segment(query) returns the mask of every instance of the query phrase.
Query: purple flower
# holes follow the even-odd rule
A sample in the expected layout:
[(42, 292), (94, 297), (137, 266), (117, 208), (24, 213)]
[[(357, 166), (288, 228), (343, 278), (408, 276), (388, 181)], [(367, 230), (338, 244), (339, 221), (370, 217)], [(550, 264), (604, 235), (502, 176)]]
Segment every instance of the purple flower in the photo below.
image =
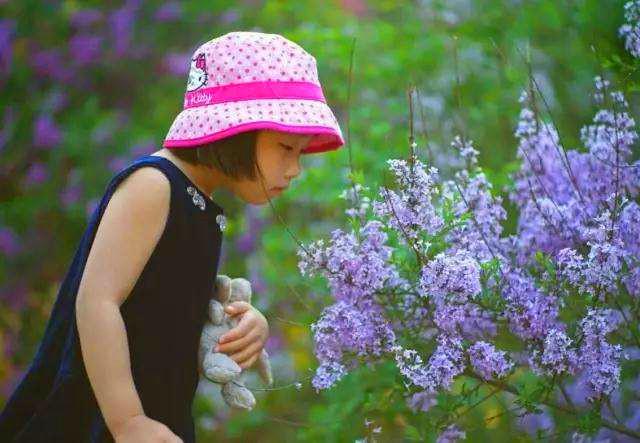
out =
[(436, 443), (452, 443), (456, 442), (461, 439), (466, 439), (466, 433), (460, 430), (458, 426), (454, 424), (447, 427), (436, 439)]
[(94, 212), (97, 207), (99, 200), (98, 198), (93, 198), (87, 201), (86, 206), (85, 206), (87, 218), (89, 218)]
[(625, 39), (625, 48), (636, 58), (640, 57), (640, 2), (636, 0), (632, 1), (628, 1), (624, 6), (626, 23), (619, 28), (619, 35)]
[(530, 360), (530, 364), (532, 368), (537, 374), (550, 376), (575, 373), (578, 367), (578, 357), (575, 351), (571, 346), (573, 341), (568, 337), (564, 331), (554, 328), (552, 328), (545, 337), (542, 351), (534, 349)]
[(438, 337), (438, 346), (425, 365), (416, 350), (404, 349), (398, 346), (395, 349), (395, 360), (401, 374), (407, 378), (411, 383), (422, 388), (427, 392), (434, 393), (442, 389), (446, 390), (450, 389), (454, 379), (465, 370), (465, 365), (461, 340), (459, 337), (442, 334)]
[(25, 187), (29, 187), (40, 184), (46, 181), (49, 177), (49, 173), (44, 163), (40, 162), (36, 162), (31, 165), (27, 171), (23, 180), (23, 184)]
[(320, 365), (317, 369), (312, 381), (312, 385), (317, 391), (330, 388), (346, 374), (345, 367), (341, 364), (337, 362), (328, 362)]
[(152, 141), (148, 142), (138, 143), (131, 147), (130, 151), (130, 155), (134, 158), (151, 153), (152, 150), (156, 148), (156, 143)]
[(447, 301), (463, 303), (476, 297), (481, 292), (480, 279), (480, 269), (477, 261), (464, 251), (459, 251), (454, 255), (438, 254), (422, 268), (420, 276), (420, 287), (425, 297), (433, 297), (437, 303)]
[(420, 391), (413, 394), (406, 399), (407, 406), (415, 412), (425, 412), (429, 411), (432, 407), (436, 405), (437, 403), (436, 395), (432, 392), (424, 391)]
[(12, 46), (16, 25), (15, 21), (10, 19), (2, 19), (0, 22), (0, 76), (4, 77), (8, 76), (11, 70), (13, 57), (13, 50)]
[(110, 15), (108, 19), (113, 39), (113, 46), (116, 56), (120, 57), (125, 55), (130, 49), (133, 31), (133, 29), (135, 22), (136, 5), (128, 2), (125, 5), (114, 11)]
[(354, 233), (346, 233), (338, 229), (332, 231), (332, 237), (330, 245), (325, 248), (323, 239), (297, 251), (299, 258), (298, 267), (302, 275), (320, 273), (324, 274), (328, 278), (333, 294), (337, 300), (348, 301), (356, 305), (365, 305), (371, 303), (372, 295), (386, 287), (398, 285), (398, 272), (389, 261), (391, 254), (391, 247), (385, 245), (388, 236), (382, 230), (382, 223), (373, 219), (360, 229), (359, 240)]
[(2, 127), (0, 130), (0, 152), (3, 150), (7, 142), (12, 135), (15, 117), (15, 113), (14, 108), (10, 105), (8, 105), (3, 109)]
[(82, 195), (83, 187), (78, 184), (74, 185), (70, 185), (66, 187), (60, 192), (59, 197), (62, 204), (67, 208), (68, 208), (79, 201)]
[(54, 49), (34, 51), (31, 54), (29, 58), (29, 62), (37, 74), (43, 77), (51, 77), (53, 80), (64, 83), (69, 83), (73, 78), (73, 71), (68, 67), (60, 49), (54, 47)]
[(503, 290), (503, 297), (507, 303), (506, 315), (512, 331), (521, 338), (525, 340), (544, 338), (548, 330), (555, 326), (557, 322), (558, 309), (556, 300), (540, 291), (535, 285), (531, 278), (525, 275), (521, 270), (515, 269), (506, 273)]
[(390, 350), (395, 343), (395, 336), (389, 324), (385, 319), (381, 308), (372, 304), (366, 309), (358, 309), (344, 302), (338, 302), (325, 308), (320, 318), (311, 327), (314, 336), (316, 357), (322, 362), (343, 360), (346, 355), (367, 358), (374, 360)]
[(78, 34), (73, 36), (69, 42), (69, 49), (74, 63), (78, 66), (86, 66), (94, 63), (100, 59), (103, 37), (89, 34)]
[(447, 180), (442, 185), (443, 205), (450, 196), (456, 196), (453, 208), (454, 216), (459, 219), (468, 214), (471, 218), (464, 223), (456, 225), (446, 234), (445, 239), (450, 245), (447, 252), (454, 252), (458, 250), (468, 250), (478, 261), (485, 261), (501, 254), (500, 235), (502, 231), (501, 221), (506, 219), (506, 212), (502, 206), (501, 196), (492, 196), (492, 185), (480, 169), (476, 168), (478, 151), (474, 149), (470, 140), (463, 142), (460, 136), (456, 136), (451, 144), (466, 161), (469, 167), (475, 167), (473, 175), (466, 169), (458, 171), (454, 174), (456, 180)]
[(164, 56), (162, 63), (162, 67), (163, 71), (177, 77), (182, 78), (188, 73), (189, 67), (189, 60), (191, 56), (191, 53), (170, 52)]
[(13, 311), (18, 312), (22, 310), (27, 304), (29, 289), (25, 283), (21, 282), (20, 283), (4, 286), (0, 292), (0, 299)]
[(237, 250), (243, 254), (249, 254), (255, 249), (257, 240), (263, 227), (266, 223), (264, 219), (259, 216), (259, 210), (257, 206), (251, 205), (245, 205), (245, 219), (247, 226), (242, 235), (239, 236), (236, 242)]
[(22, 248), (19, 237), (15, 233), (13, 229), (9, 227), (0, 226), (0, 251), (4, 256), (9, 257), (13, 257), (21, 252)]
[(89, 9), (85, 9), (79, 10), (73, 13), (70, 20), (71, 25), (76, 28), (79, 29), (87, 28), (103, 19), (103, 13), (96, 9)]
[(126, 157), (122, 156), (114, 156), (109, 159), (108, 164), (109, 169), (113, 172), (117, 172), (121, 170), (126, 167), (129, 161)]
[(618, 345), (612, 345), (606, 341), (606, 335), (616, 329), (618, 322), (610, 309), (596, 309), (590, 308), (580, 323), (583, 336), (579, 352), (580, 362), (585, 372), (585, 383), (590, 392), (587, 399), (592, 400), (605, 396), (611, 395), (620, 383), (620, 360), (622, 356), (622, 347)]
[(522, 416), (520, 416), (517, 422), (519, 426), (525, 430), (531, 436), (535, 437), (539, 431), (548, 431), (552, 430), (554, 426), (554, 422), (552, 417), (545, 408), (541, 413), (528, 413)]
[(35, 147), (44, 148), (51, 148), (56, 146), (62, 141), (62, 135), (60, 130), (51, 116), (46, 114), (42, 114), (36, 118), (34, 125), (33, 136), (33, 143)]
[(413, 167), (408, 161), (400, 159), (391, 159), (387, 161), (400, 188), (398, 192), (392, 191), (382, 187), (379, 193), (383, 197), (381, 201), (373, 201), (372, 206), (374, 214), (387, 220), (389, 225), (400, 234), (399, 238), (402, 245), (406, 243), (405, 234), (409, 239), (416, 240), (419, 233), (434, 234), (443, 227), (444, 222), (438, 214), (431, 200), (433, 195), (438, 191), (435, 185), (438, 171), (433, 166), (427, 170), (422, 162), (415, 157)]
[(240, 18), (240, 14), (238, 10), (233, 8), (228, 8), (230, 9), (225, 10), (219, 17), (220, 22), (224, 24), (232, 24), (237, 22)]
[(488, 380), (505, 377), (510, 372), (513, 367), (513, 363), (508, 359), (505, 352), (497, 350), (492, 344), (483, 341), (479, 341), (471, 345), (467, 351), (472, 367), (483, 379)]
[(176, 21), (180, 19), (182, 15), (182, 6), (179, 2), (175, 1), (167, 1), (162, 6), (157, 9), (154, 15), (154, 20), (161, 22), (169, 22)]

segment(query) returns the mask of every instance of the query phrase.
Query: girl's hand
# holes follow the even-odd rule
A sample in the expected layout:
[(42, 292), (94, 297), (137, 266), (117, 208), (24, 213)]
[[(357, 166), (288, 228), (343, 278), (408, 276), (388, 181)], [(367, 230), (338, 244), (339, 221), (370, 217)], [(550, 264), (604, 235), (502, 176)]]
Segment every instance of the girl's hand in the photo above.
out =
[(261, 312), (248, 303), (238, 301), (230, 304), (225, 307), (225, 312), (231, 316), (241, 315), (240, 320), (236, 327), (221, 336), (218, 345), (214, 348), (214, 352), (223, 352), (228, 354), (243, 369), (252, 366), (259, 356), (269, 335), (269, 327), (266, 319)]
[(129, 418), (125, 421), (117, 429), (113, 430), (114, 441), (117, 443), (183, 443), (183, 440), (172, 432), (167, 426), (144, 415), (140, 414)]

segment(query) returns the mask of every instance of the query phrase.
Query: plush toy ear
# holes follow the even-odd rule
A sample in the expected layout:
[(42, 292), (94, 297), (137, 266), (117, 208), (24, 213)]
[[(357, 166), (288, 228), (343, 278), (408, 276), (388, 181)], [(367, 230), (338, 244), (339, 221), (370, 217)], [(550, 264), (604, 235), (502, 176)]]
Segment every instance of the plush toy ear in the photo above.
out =
[(216, 275), (216, 280), (214, 286), (214, 291), (213, 297), (221, 303), (225, 303), (230, 300), (231, 286), (231, 278), (222, 274)]
[(243, 278), (234, 278), (230, 283), (230, 293), (229, 302), (242, 301), (249, 303), (251, 303), (251, 298), (252, 292), (251, 287), (251, 283), (247, 280)]

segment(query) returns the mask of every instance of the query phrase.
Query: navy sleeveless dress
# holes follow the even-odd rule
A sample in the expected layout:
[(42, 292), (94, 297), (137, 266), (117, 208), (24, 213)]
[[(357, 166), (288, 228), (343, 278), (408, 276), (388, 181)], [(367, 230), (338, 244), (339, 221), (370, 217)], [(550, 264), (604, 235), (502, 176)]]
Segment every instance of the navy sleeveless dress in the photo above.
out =
[(186, 442), (195, 442), (195, 429), (191, 409), (199, 379), (197, 356), (200, 336), (218, 269), (224, 222), (223, 209), (198, 188), (178, 166), (168, 159), (151, 154), (137, 158), (113, 177), (89, 221), (69, 269), (61, 285), (42, 339), (33, 361), (0, 413), (0, 442), (114, 442), (113, 437), (106, 426), (92, 389), (83, 363), (75, 315), (75, 300), (88, 255), (99, 223), (109, 200), (119, 183), (136, 169), (147, 166), (159, 169), (167, 176), (171, 184), (171, 198), (169, 214), (163, 233), (130, 294), (120, 308), (126, 328), (133, 378), (146, 415), (166, 425)]

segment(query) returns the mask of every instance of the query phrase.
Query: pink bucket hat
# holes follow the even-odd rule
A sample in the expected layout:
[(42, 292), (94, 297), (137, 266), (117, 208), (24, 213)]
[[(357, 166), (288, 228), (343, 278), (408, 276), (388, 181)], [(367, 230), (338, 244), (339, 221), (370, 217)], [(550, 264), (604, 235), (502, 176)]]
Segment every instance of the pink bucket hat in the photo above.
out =
[(266, 129), (303, 134), (314, 134), (307, 148), (301, 152), (306, 154), (334, 150), (345, 144), (336, 118), (325, 100), (318, 77), (316, 59), (297, 44), (277, 34), (244, 31), (228, 32), (199, 46), (192, 56), (183, 109), (174, 120), (163, 143), (165, 148), (188, 148), (208, 143), (246, 131), (258, 129)]

